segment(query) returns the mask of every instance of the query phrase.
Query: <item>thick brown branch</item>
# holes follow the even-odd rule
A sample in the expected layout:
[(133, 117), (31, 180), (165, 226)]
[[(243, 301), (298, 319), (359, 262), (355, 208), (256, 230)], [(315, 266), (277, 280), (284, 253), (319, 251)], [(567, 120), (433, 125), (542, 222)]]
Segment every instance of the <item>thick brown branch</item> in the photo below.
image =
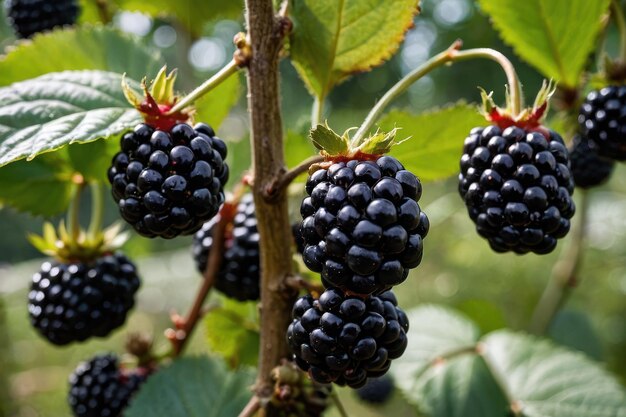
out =
[(271, 182), (266, 190), (265, 198), (271, 199), (282, 192), (292, 182), (300, 175), (308, 171), (312, 164), (323, 162), (324, 158), (320, 155), (316, 155), (305, 160), (295, 167), (283, 173), (276, 178)]
[[(284, 284), (285, 279), (292, 275), (291, 234), (286, 196), (284, 192), (268, 202), (264, 197), (265, 191), (274, 179), (285, 172), (282, 125), (280, 105), (278, 65), (285, 29), (282, 19), (275, 16), (272, 0), (246, 0), (247, 11), (246, 18), (252, 54), (247, 73), (248, 89), (248, 103), (251, 125), (251, 143), (254, 166), (254, 182), (253, 189), (260, 240), (261, 274), (261, 304), (260, 308), (261, 330), (259, 365), (256, 389), (257, 395), (263, 404), (273, 393), (272, 371), (289, 353), (285, 335), (290, 319), (290, 312), (297, 293), (289, 290)], [(278, 415), (279, 410), (261, 410), (262, 415), (271, 416)]]

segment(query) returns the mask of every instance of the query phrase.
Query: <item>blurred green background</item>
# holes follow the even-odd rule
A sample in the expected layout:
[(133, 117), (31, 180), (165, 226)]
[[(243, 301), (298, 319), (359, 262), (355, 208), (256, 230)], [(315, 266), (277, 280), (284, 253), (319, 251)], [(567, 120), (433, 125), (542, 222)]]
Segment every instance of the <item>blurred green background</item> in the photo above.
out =
[[(136, 330), (149, 331), (157, 337), (157, 345), (164, 343), (161, 332), (168, 326), (170, 310), (185, 311), (199, 283), (190, 255), (190, 237), (173, 241), (149, 240), (134, 236), (124, 250), (138, 262), (143, 281), (138, 303), (125, 326), (111, 338), (63, 348), (52, 347), (37, 336), (27, 321), (26, 297), (31, 275), (38, 269), (42, 257), (26, 242), (25, 233), (40, 231), (42, 220), (1, 208), (0, 213), (0, 417), (58, 417), (70, 415), (65, 401), (67, 377), (76, 364), (96, 353), (109, 350), (121, 353), (126, 333)], [(543, 257), (494, 254), (477, 234), (456, 191), (456, 180), (425, 184), (423, 206), (431, 221), (431, 231), (426, 241), (424, 261), (397, 293), (401, 305), (406, 309), (420, 303), (443, 303), (459, 309), (479, 323), (484, 332), (504, 327), (522, 330), (527, 328), (530, 315), (562, 250), (567, 247), (569, 238), (564, 238), (556, 252)], [(592, 192), (584, 263), (579, 277), (580, 283), (552, 332), (556, 341), (584, 350), (626, 382), (626, 216), (626, 180), (624, 168), (619, 165), (610, 183)], [(501, 42), (488, 20), (471, 0), (425, 0), (422, 4), (423, 14), (417, 18), (398, 54), (389, 62), (369, 73), (361, 74), (338, 87), (330, 96), (325, 115), (337, 131), (360, 124), (366, 113), (384, 91), (404, 74), (461, 37), (466, 47), (491, 47), (502, 51), (514, 61), (528, 96), (534, 95), (542, 81), (537, 72), (515, 58), (511, 50)], [(169, 65), (180, 69), (179, 88), (188, 91), (227, 62), (233, 51), (232, 36), (243, 28), (240, 22), (227, 20), (205, 25), (200, 37), (192, 36), (180, 25), (168, 20), (155, 20), (139, 13), (124, 11), (116, 14), (114, 24), (122, 30), (140, 36), (146, 44), (161, 49)], [(499, 67), (487, 61), (473, 61), (438, 70), (419, 81), (396, 104), (419, 111), (461, 100), (475, 102), (479, 99), (478, 85), (495, 92), (499, 101), (506, 80)], [(281, 65), (284, 120), (286, 128), (297, 129), (307, 125), (312, 101), (290, 63), (286, 61)], [(239, 104), (220, 127), (219, 135), (232, 143), (239, 142), (234, 157), (237, 162), (249, 160), (245, 144), (248, 124), (243, 92)], [(415, 416), (415, 411), (396, 394), (391, 404), (379, 409), (365, 409), (348, 389), (339, 392), (352, 416)], [(8, 48), (14, 41), (0, 11), (0, 49)], [(195, 335), (191, 350), (199, 352), (208, 350), (201, 327)], [(106, 213), (107, 222), (118, 219), (113, 202), (109, 198)], [(610, 30), (608, 40), (608, 49), (614, 48), (616, 35)], [(297, 203), (294, 197), (294, 221), (297, 216)], [(464, 138), (458, 137), (459, 149)]]

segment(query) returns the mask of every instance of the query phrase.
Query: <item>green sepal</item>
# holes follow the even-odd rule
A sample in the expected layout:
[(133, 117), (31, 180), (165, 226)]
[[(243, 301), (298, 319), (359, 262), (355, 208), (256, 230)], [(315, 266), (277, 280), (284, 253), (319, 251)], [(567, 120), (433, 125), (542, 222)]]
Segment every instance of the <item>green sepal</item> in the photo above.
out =
[(129, 236), (128, 232), (121, 232), (121, 223), (116, 223), (102, 231), (90, 232), (81, 229), (76, 238), (73, 238), (67, 229), (63, 220), (61, 220), (57, 229), (49, 222), (44, 222), (42, 235), (30, 234), (27, 237), (31, 244), (42, 253), (48, 256), (54, 257), (64, 262), (77, 260), (86, 261), (90, 261), (96, 259), (104, 254), (111, 253), (118, 249), (128, 240)]
[(342, 137), (335, 132), (325, 123), (324, 125), (320, 124), (310, 130), (309, 136), (315, 147), (321, 151), (322, 155), (326, 156), (345, 155), (349, 154), (349, 139), (345, 133)]
[(395, 128), (388, 132), (382, 132), (378, 131), (364, 140), (354, 151), (370, 155), (380, 155), (388, 153), (391, 149), (393, 145), (397, 143), (395, 139), (399, 128)]

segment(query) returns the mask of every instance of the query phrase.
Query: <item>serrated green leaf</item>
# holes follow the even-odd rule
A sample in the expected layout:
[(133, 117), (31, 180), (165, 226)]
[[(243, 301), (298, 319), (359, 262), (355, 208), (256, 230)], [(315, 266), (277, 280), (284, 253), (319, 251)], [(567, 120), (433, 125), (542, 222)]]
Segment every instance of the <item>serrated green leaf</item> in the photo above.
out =
[(241, 78), (237, 75), (233, 75), (219, 85), (211, 92), (203, 97), (195, 103), (196, 111), (195, 120), (199, 122), (204, 122), (209, 124), (217, 131), (224, 120), (228, 115), (232, 108), (236, 105), (241, 93)]
[(314, 146), (321, 151), (324, 151), (331, 155), (335, 155), (346, 154), (349, 148), (349, 142), (345, 136), (340, 136), (326, 125), (321, 125), (321, 124), (311, 129), (309, 136)]
[[(30, 80), (13, 84), (8, 87), (0, 88), (0, 167), (23, 158), (31, 159), (40, 154), (58, 149), (73, 143), (85, 143), (119, 134), (143, 120), (138, 112), (129, 106), (121, 92), (121, 75), (102, 71), (67, 71), (59, 73), (52, 73)], [(138, 83), (132, 81), (133, 87), (139, 89)]]
[(549, 341), (522, 334), (502, 330), (487, 335), (482, 342), (484, 349), (483, 356), (493, 372), (498, 373), (501, 381), (521, 410), (521, 414), (526, 417), (621, 417), (626, 416), (626, 391), (602, 368), (582, 354), (556, 346)]
[(70, 180), (72, 173), (66, 159), (55, 153), (43, 156), (30, 162), (20, 161), (0, 168), (0, 203), (8, 205), (20, 211), (48, 217), (59, 214), (65, 211), (72, 197), (74, 186)]
[(256, 366), (258, 359), (259, 336), (257, 307), (255, 302), (241, 303), (225, 300), (223, 306), (212, 310), (205, 319), (207, 339), (211, 350), (222, 356), (232, 368), (236, 368), (242, 365)]
[(511, 45), (517, 54), (534, 66), (547, 78), (551, 78), (567, 87), (576, 87), (588, 56), (596, 46), (595, 40), (602, 25), (601, 18), (608, 8), (611, 0), (528, 0), (524, 1), (514, 0), (479, 0), (480, 5), (484, 11), (488, 13), (504, 41)]
[(325, 97), (334, 86), (352, 74), (369, 70), (381, 64), (392, 56), (398, 48), (418, 11), (419, 0), (291, 0), (290, 16), (294, 23), (294, 29), (290, 38), (290, 56), (295, 66), (311, 93), (318, 97)]
[(561, 310), (556, 316), (550, 326), (549, 335), (554, 342), (574, 350), (580, 350), (590, 357), (596, 360), (603, 360), (603, 348), (599, 337), (590, 320), (588, 315), (581, 311), (567, 310)]
[(52, 72), (59, 72), (69, 70), (102, 70), (119, 73), (125, 73), (132, 79), (141, 80), (145, 75), (155, 75), (163, 64), (163, 60), (157, 51), (146, 46), (137, 38), (108, 27), (96, 26), (85, 26), (81, 27), (57, 30), (35, 36), (31, 41), (21, 43), (0, 59), (0, 86), (33, 78)]
[(226, 367), (221, 361), (207, 357), (189, 357), (177, 359), (171, 364), (158, 370), (156, 374), (152, 375), (133, 398), (129, 408), (124, 412), (124, 417), (204, 417), (208, 416), (217, 417), (228, 417), (237, 416), (245, 406), (251, 396), (250, 386), (253, 382), (253, 375), (249, 372), (242, 370), (234, 372), (228, 371)]
[(390, 154), (398, 158), (407, 169), (415, 173), (423, 182), (444, 179), (459, 172), (459, 161), (462, 154), (463, 141), (473, 127), (485, 125), (486, 121), (477, 111), (475, 106), (461, 103), (448, 107), (415, 115), (399, 110), (393, 110), (384, 117), (379, 124), (381, 130), (388, 131), (398, 127), (398, 135), (410, 138), (392, 147)]
[(535, 337), (504, 330), (497, 331), (479, 339), (477, 327), (466, 318), (451, 310), (433, 306), (423, 306), (407, 312), (411, 326), (408, 346), (404, 355), (395, 361), (391, 369), (398, 386), (410, 401), (431, 417), (463, 417), (467, 416), (500, 417), (507, 415), (507, 410), (515, 409), (523, 417), (622, 417), (626, 415), (626, 394), (623, 388), (601, 367), (584, 356)]
[(231, 0), (227, 1), (219, 0), (180, 0), (173, 2), (170, 0), (153, 0), (148, 2), (141, 0), (114, 0), (120, 8), (130, 11), (138, 11), (154, 17), (165, 17), (172, 16), (192, 34), (195, 36), (201, 35), (205, 24), (212, 21), (223, 19), (239, 20), (243, 17), (244, 5), (243, 0)]

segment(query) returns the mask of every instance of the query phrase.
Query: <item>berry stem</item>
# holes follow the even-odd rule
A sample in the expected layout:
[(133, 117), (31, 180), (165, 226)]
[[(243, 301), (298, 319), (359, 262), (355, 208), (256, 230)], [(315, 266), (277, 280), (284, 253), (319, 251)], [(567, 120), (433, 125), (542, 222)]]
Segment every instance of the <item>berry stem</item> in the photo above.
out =
[(316, 155), (306, 159), (296, 166), (287, 171), (282, 175), (275, 179), (268, 187), (266, 191), (266, 198), (271, 198), (279, 193), (287, 187), (300, 175), (308, 171), (311, 165), (322, 162), (324, 161), (324, 157), (320, 155)]
[(68, 232), (73, 242), (77, 242), (79, 238), (80, 232), (80, 221), (79, 217), (80, 211), (80, 203), (82, 192), (85, 184), (81, 181), (76, 185), (74, 193), (67, 214), (66, 223), (67, 221)]
[(323, 114), (323, 109), (324, 105), (325, 97), (315, 96), (312, 108), (311, 127), (314, 128), (321, 123), (321, 121)]
[(260, 409), (261, 405), (260, 399), (255, 395), (253, 395), (249, 402), (241, 412), (238, 417), (250, 417), (254, 416), (256, 412)]
[(108, 0), (94, 0), (95, 5), (96, 5), (101, 23), (105, 25), (111, 23), (113, 17), (110, 9)]
[(181, 111), (212, 90), (239, 70), (239, 63), (233, 58), (228, 64), (206, 81), (183, 98), (170, 109), (167, 114), (174, 114)]
[(556, 315), (566, 302), (574, 288), (580, 283), (579, 272), (581, 266), (584, 253), (584, 248), (585, 228), (589, 203), (589, 196), (587, 191), (583, 190), (581, 193), (580, 207), (578, 209), (578, 222), (575, 230), (572, 231), (572, 239), (567, 249), (562, 254), (560, 259), (553, 268), (552, 275), (533, 313), (529, 330), (532, 333), (538, 335), (545, 335), (548, 331), (553, 320)]
[(620, 61), (626, 61), (626, 19), (624, 15), (623, 11), (618, 0), (611, 0), (611, 14), (618, 29), (620, 36), (620, 53), (619, 57)]
[(103, 192), (104, 192), (103, 188), (99, 182), (91, 182), (91, 194), (92, 198), (91, 217), (88, 232), (89, 237), (94, 237), (101, 232), (103, 221), (103, 213), (104, 205)]
[(203, 316), (203, 305), (214, 283), (222, 262), (224, 246), (224, 238), (226, 227), (229, 222), (230, 216), (224, 212), (232, 209), (232, 205), (227, 203), (222, 206), (219, 214), (220, 218), (213, 230), (212, 239), (213, 241), (211, 249), (203, 275), (203, 279), (200, 287), (197, 293), (192, 307), (184, 319), (178, 331), (170, 329), (166, 332), (173, 344), (173, 356), (179, 356), (182, 352), (200, 318)]
[(331, 392), (330, 396), (338, 411), (340, 416), (343, 417), (347, 417), (349, 416), (346, 410), (338, 396), (337, 392), (333, 389)]
[(353, 137), (350, 146), (354, 148), (358, 147), (388, 106), (399, 96), (405, 92), (410, 86), (433, 70), (441, 66), (452, 62), (478, 58), (490, 59), (500, 64), (506, 74), (510, 91), (510, 105), (513, 116), (518, 115), (522, 106), (522, 99), (520, 85), (514, 66), (503, 54), (495, 50), (487, 48), (479, 48), (460, 51), (463, 43), (458, 39), (449, 48), (433, 57), (420, 66), (409, 73), (388, 90), (372, 109)]

